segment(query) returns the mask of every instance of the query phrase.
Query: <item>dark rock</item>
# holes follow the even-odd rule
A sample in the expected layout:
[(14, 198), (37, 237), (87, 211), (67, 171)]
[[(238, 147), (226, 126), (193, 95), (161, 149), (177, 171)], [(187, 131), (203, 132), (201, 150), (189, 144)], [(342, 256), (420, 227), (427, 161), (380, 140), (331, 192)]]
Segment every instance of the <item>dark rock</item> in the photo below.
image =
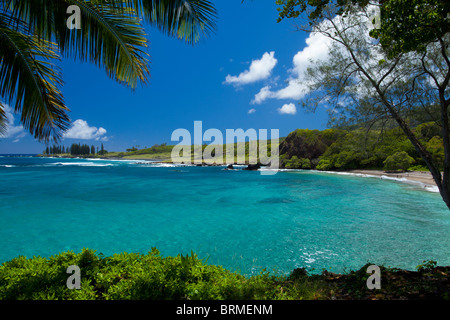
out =
[(261, 164), (249, 164), (246, 169), (245, 167), (244, 170), (249, 170), (253, 171), (258, 170), (261, 168)]
[(300, 279), (303, 277), (307, 277), (308, 276), (308, 272), (307, 272), (306, 268), (297, 268), (292, 271), (292, 272), (289, 276), (289, 280), (293, 280)]
[(287, 160), (295, 156), (299, 159), (304, 158), (310, 160), (313, 169), (318, 162), (318, 158), (323, 155), (323, 154), (331, 144), (337, 140), (343, 133), (341, 131), (328, 129), (323, 131), (303, 129), (297, 129), (289, 134), (279, 147), (279, 152), (286, 160), (281, 162), (282, 168)]

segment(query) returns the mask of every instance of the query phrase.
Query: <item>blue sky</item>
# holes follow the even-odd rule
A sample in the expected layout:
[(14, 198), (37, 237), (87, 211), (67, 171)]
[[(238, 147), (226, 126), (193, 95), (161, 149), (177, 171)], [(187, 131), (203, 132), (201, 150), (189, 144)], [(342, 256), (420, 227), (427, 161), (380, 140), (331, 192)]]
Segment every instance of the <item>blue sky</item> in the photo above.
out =
[[(61, 143), (67, 146), (78, 142), (97, 145), (103, 144), (108, 151), (122, 151), (132, 146), (148, 147), (165, 142), (169, 144), (172, 132), (181, 127), (193, 132), (194, 121), (203, 121), (203, 129), (216, 128), (225, 133), (225, 129), (279, 129), (281, 137), (298, 128), (325, 129), (328, 115), (322, 109), (313, 114), (305, 112), (298, 104), (302, 96), (301, 72), (306, 68), (308, 58), (325, 54), (324, 41), (316, 41), (306, 33), (296, 31), (293, 21), (287, 20), (277, 24), (277, 7), (274, 0), (248, 1), (233, 0), (229, 1), (214, 1), (219, 15), (217, 32), (194, 47), (161, 34), (156, 28), (146, 27), (150, 42), (149, 51), (151, 58), (151, 77), (148, 85), (138, 87), (135, 91), (118, 84), (106, 76), (105, 72), (90, 64), (66, 60), (61, 63), (65, 84), (62, 92), (71, 111), (69, 115), (74, 125)], [(45, 145), (35, 141), (31, 135), (23, 130), (18, 120), (20, 116), (9, 113), (10, 128), (7, 138), (0, 138), (0, 153), (41, 153)]]

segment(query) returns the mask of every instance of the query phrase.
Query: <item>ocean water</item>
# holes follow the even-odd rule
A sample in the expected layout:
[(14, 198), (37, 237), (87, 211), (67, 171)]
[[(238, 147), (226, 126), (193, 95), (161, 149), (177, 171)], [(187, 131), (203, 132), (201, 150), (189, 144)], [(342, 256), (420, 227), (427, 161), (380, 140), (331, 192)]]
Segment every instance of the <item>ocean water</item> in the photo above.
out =
[(228, 269), (249, 275), (260, 272), (263, 268), (272, 272), (288, 273), (295, 268), (303, 267), (315, 273), (326, 269), (333, 272), (342, 272), (358, 269), (368, 262), (412, 270), (424, 260), (435, 260), (441, 265), (450, 265), (450, 213), (438, 194), (413, 184), (376, 178), (305, 171), (281, 171), (274, 175), (263, 175), (255, 171), (228, 171), (221, 167), (204, 167), (142, 164), (138, 161), (118, 161), (0, 156), (0, 263), (21, 255), (29, 257), (40, 255), (46, 257), (68, 250), (79, 252), (86, 247), (108, 255), (125, 251), (146, 253), (156, 246), (164, 257), (194, 252), (208, 263), (222, 265)]

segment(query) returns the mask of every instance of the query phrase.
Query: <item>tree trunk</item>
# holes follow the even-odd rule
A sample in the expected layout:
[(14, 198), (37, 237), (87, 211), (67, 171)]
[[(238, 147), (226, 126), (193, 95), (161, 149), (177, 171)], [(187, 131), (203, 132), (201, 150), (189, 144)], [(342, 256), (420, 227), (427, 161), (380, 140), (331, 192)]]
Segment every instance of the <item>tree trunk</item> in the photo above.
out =
[(439, 91), (441, 111), (442, 131), (443, 136), (445, 157), (442, 175), (438, 166), (430, 153), (422, 144), (418, 139), (409, 126), (396, 110), (395, 106), (391, 105), (384, 92), (380, 87), (381, 83), (393, 70), (396, 64), (394, 64), (378, 82), (372, 78), (369, 72), (362, 65), (361, 61), (356, 57), (351, 44), (348, 40), (342, 33), (339, 28), (335, 23), (331, 17), (329, 21), (333, 26), (335, 33), (334, 35), (329, 32), (322, 32), (323, 34), (345, 46), (353, 61), (357, 65), (359, 70), (370, 82), (376, 91), (386, 109), (392, 116), (413, 145), (416, 150), (426, 164), (439, 190), (441, 197), (450, 210), (450, 145), (448, 108), (450, 104), (450, 99), (445, 100), (445, 92), (450, 82), (450, 60), (447, 54), (446, 44), (443, 39), (438, 39), (441, 46), (441, 53), (447, 65), (447, 73), (443, 83), (439, 83), (437, 79), (430, 70), (427, 69), (424, 63), (423, 56), (422, 61), (423, 70), (433, 78)]

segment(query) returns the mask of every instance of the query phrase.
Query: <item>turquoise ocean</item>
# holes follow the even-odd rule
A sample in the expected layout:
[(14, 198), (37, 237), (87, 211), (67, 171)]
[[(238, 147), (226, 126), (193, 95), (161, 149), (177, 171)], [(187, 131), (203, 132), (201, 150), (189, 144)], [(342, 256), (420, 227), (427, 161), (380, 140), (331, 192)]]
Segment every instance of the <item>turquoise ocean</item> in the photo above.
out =
[(344, 272), (360, 268), (368, 262), (376, 264), (413, 270), (424, 260), (435, 260), (440, 265), (450, 265), (450, 213), (437, 192), (425, 189), (420, 185), (377, 178), (299, 170), (281, 171), (271, 175), (262, 175), (259, 171), (226, 170), (222, 167), (177, 166), (166, 164), (86, 159), (41, 158), (29, 156), (0, 156), (0, 263), (21, 255), (27, 257), (40, 256), (47, 257), (68, 250), (79, 252), (86, 247), (108, 256), (122, 251), (146, 253), (155, 247), (166, 257), (194, 252), (208, 263), (221, 265), (228, 269), (248, 275), (265, 270), (286, 274), (301, 266), (317, 274), (324, 269), (334, 272)]

